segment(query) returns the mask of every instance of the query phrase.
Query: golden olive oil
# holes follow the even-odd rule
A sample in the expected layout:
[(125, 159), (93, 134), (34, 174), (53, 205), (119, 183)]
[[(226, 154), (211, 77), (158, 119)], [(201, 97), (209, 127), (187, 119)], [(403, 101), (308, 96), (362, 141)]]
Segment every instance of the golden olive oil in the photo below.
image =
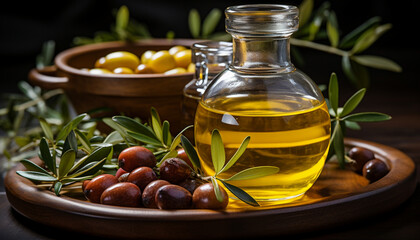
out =
[(276, 174), (252, 180), (231, 181), (230, 183), (243, 189), (258, 201), (274, 201), (290, 199), (302, 195), (312, 186), (322, 170), (329, 147), (330, 133), (330, 118), (325, 100), (321, 102), (317, 100), (300, 96), (288, 95), (271, 96), (263, 95), (251, 96), (239, 94), (231, 96), (209, 99), (200, 103), (197, 109), (195, 121), (195, 143), (205, 172), (209, 175), (214, 175), (210, 146), (212, 129), (218, 129), (222, 137), (225, 149), (227, 161), (236, 151), (246, 136), (251, 136), (250, 141), (246, 150), (236, 164), (227, 171), (219, 175), (220, 178), (227, 178), (244, 169), (257, 166), (277, 166), (280, 171)]

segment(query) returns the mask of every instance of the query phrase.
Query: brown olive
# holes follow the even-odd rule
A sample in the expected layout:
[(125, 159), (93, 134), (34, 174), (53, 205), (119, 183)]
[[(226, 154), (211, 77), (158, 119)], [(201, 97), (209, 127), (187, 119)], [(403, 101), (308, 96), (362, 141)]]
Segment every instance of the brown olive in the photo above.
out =
[(127, 178), (127, 182), (130, 182), (135, 184), (136, 185), (143, 191), (146, 186), (151, 182), (155, 180), (157, 180), (157, 176), (153, 169), (148, 167), (139, 167), (132, 171)]
[(194, 191), (193, 198), (193, 204), (194, 208), (203, 209), (212, 209), (216, 210), (219, 209), (223, 209), (227, 207), (229, 200), (227, 192), (221, 187), (219, 186), (220, 191), (222, 195), (223, 199), (221, 202), (217, 199), (214, 190), (213, 184), (209, 183), (207, 183), (200, 186)]
[(116, 172), (115, 176), (118, 178), (123, 174), (125, 173), (129, 173), (128, 172), (121, 168), (119, 168)]
[(141, 190), (134, 184), (127, 182), (121, 182), (123, 183), (118, 183), (106, 189), (102, 194), (100, 200), (101, 204), (120, 206), (132, 207), (136, 207), (140, 205), (141, 201)]
[(194, 193), (194, 192), (199, 186), (203, 184), (202, 182), (196, 179), (193, 179), (189, 178), (177, 184), (178, 185), (186, 189), (192, 194)]
[(389, 169), (385, 162), (381, 160), (377, 159), (372, 159), (365, 164), (363, 168), (363, 176), (369, 180), (370, 182), (374, 182), (380, 179), (386, 175), (389, 171)]
[(118, 177), (118, 181), (121, 182), (127, 182), (128, 177), (130, 173), (127, 172)]
[(192, 202), (192, 196), (190, 192), (184, 188), (181, 187), (177, 185), (171, 185), (173, 184), (169, 185), (165, 185), (159, 188), (156, 193), (155, 197), (155, 201), (158, 208), (161, 209), (186, 209), (191, 208)]
[(363, 166), (364, 166), (366, 162), (375, 158), (374, 153), (371, 151), (367, 149), (360, 147), (354, 147), (350, 149), (348, 153), (349, 157), (355, 161), (355, 162), (351, 164), (351, 166), (354, 170), (354, 171), (358, 173), (362, 173)]
[(91, 180), (84, 180), (82, 184), (82, 190), (84, 191), (87, 185)]
[(176, 184), (188, 178), (191, 174), (191, 169), (186, 162), (181, 159), (177, 158), (169, 158), (164, 161), (159, 168), (160, 176), (161, 179), (169, 181), (171, 183)]
[(123, 150), (120, 154), (118, 159), (119, 165), (119, 166), (125, 170), (125, 171), (130, 172), (139, 167), (144, 167), (142, 166), (150, 167), (152, 167), (151, 168), (155, 166), (157, 161), (154, 155), (151, 151), (144, 147), (138, 146), (133, 146), (135, 147), (130, 147)]
[(142, 200), (144, 207), (153, 208), (158, 208), (155, 201), (155, 197), (157, 190), (161, 187), (165, 185), (169, 185), (170, 184), (168, 181), (162, 180), (156, 180), (151, 182), (144, 188), (144, 189), (142, 193)]
[(109, 187), (117, 183), (118, 183), (118, 179), (113, 175), (109, 174), (103, 174), (95, 177), (86, 185), (84, 192), (85, 197), (90, 201), (94, 203), (99, 203), (100, 201), (101, 194)]

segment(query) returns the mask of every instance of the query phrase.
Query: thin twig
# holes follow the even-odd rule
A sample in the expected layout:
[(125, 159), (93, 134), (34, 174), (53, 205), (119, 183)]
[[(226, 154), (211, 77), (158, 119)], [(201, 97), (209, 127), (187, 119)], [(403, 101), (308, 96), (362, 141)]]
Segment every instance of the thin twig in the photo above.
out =
[(326, 52), (337, 55), (341, 56), (345, 56), (349, 55), (349, 52), (333, 47), (326, 45), (313, 42), (305, 40), (298, 39), (294, 38), (291, 38), (290, 41), (291, 44), (296, 46), (310, 48)]

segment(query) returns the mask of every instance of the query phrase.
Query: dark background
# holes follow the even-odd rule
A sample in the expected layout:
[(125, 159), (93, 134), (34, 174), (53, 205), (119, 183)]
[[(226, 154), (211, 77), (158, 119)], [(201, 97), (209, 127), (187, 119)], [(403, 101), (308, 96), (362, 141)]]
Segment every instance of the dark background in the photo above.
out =
[[(191, 8), (197, 8), (203, 19), (213, 7), (224, 10), (227, 6), (250, 3), (261, 3), (261, 1), (222, 1), (218, 0), (204, 1), (168, 1), (156, 0), (152, 1), (94, 0), (74, 0), (72, 1), (10, 1), (2, 3), (0, 10), (0, 50), (1, 60), (0, 69), (1, 93), (18, 91), (16, 83), (22, 80), (27, 80), (28, 71), (35, 66), (35, 58), (41, 51), (42, 45), (45, 41), (52, 40), (56, 42), (56, 54), (73, 46), (72, 41), (74, 37), (79, 36), (93, 37), (95, 31), (109, 31), (110, 25), (114, 23), (113, 10), (117, 9), (122, 5), (127, 5), (130, 11), (130, 16), (139, 22), (144, 23), (155, 38), (165, 37), (166, 33), (171, 30), (175, 32), (177, 38), (191, 38), (188, 27), (188, 14)], [(382, 84), (381, 77), (385, 74), (392, 77), (397, 81), (404, 81), (414, 87), (419, 88), (417, 76), (414, 72), (417, 62), (419, 51), (417, 34), (420, 1), (408, 0), (393, 1), (373, 0), (330, 0), (331, 8), (336, 12), (342, 36), (355, 28), (371, 17), (379, 16), (383, 19), (382, 23), (393, 23), (393, 28), (385, 34), (370, 48), (364, 53), (382, 56), (392, 59), (403, 67), (403, 73), (393, 73), (375, 70), (371, 72), (372, 86)], [(329, 74), (334, 71), (342, 76), (339, 57), (309, 49), (301, 49), (307, 64), (298, 67), (311, 76), (318, 83), (328, 82)], [(263, 3), (300, 4), (300, 1), (265, 1)], [(217, 31), (224, 31), (224, 22), (220, 21)], [(315, 0), (315, 9), (324, 2)]]

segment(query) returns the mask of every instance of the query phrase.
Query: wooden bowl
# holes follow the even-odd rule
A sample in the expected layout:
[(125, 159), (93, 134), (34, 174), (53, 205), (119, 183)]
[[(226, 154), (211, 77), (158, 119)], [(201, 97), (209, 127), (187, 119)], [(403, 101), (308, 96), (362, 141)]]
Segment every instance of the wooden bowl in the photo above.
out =
[(139, 56), (147, 50), (166, 50), (173, 46), (178, 45), (189, 47), (198, 40), (190, 39), (176, 39), (172, 40), (162, 39), (150, 39), (131, 43), (121, 42), (111, 42), (94, 44), (76, 47), (66, 50), (58, 54), (55, 59), (55, 65), (41, 69), (32, 69), (29, 73), (28, 79), (32, 84), (37, 85), (44, 89), (63, 89), (70, 100), (77, 113), (84, 113), (97, 108), (106, 107), (113, 110), (105, 115), (110, 116), (121, 114), (146, 120), (150, 117), (150, 108), (155, 107), (163, 120), (168, 120), (171, 124), (171, 131), (178, 131), (182, 128), (181, 123), (181, 105), (183, 88), (193, 77), (192, 73), (172, 75), (156, 74), (109, 74), (97, 75), (81, 70), (83, 68), (92, 68), (97, 59), (115, 51), (129, 51)]

